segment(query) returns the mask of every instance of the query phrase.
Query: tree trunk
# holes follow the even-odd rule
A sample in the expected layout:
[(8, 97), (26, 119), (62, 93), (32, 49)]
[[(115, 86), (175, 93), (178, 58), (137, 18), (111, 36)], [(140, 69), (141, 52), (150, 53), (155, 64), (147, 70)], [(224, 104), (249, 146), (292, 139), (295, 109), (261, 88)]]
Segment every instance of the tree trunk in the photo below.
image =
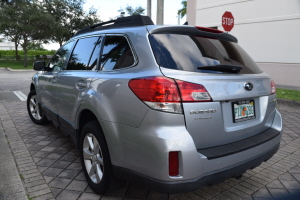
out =
[(24, 67), (27, 67), (28, 62), (27, 59), (27, 47), (25, 47), (24, 50)]
[(61, 48), (63, 42), (61, 41), (59, 41), (59, 44)]
[(19, 60), (18, 51), (18, 44), (16, 40), (15, 41), (15, 52), (16, 60)]
[(28, 65), (27, 58), (27, 51), (28, 41), (27, 36), (24, 35), (23, 38), (24, 41), (22, 46), (24, 51), (24, 67), (28, 68), (27, 67), (27, 63)]

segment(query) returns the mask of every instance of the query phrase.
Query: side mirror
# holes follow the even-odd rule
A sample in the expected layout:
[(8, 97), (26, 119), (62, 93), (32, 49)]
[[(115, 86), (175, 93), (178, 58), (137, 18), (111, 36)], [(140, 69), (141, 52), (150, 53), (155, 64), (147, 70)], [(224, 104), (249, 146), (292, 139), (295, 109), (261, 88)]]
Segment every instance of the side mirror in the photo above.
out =
[(36, 71), (41, 71), (45, 70), (45, 65), (46, 67), (45, 61), (36, 61), (33, 65), (33, 69)]

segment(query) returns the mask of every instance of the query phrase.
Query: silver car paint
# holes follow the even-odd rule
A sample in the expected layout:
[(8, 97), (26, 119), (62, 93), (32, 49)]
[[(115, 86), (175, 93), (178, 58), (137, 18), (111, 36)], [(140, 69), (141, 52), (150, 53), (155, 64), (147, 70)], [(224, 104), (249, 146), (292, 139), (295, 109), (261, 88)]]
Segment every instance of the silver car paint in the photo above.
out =
[[(248, 161), (262, 155), (275, 146), (280, 142), (281, 135), (263, 144), (242, 152), (216, 159), (209, 160), (204, 156), (197, 152), (193, 139), (185, 127), (183, 116), (169, 113), (158, 113), (157, 111), (149, 110), (139, 128), (132, 127), (121, 124), (109, 122), (101, 122), (105, 125), (106, 131), (111, 132), (118, 135), (118, 142), (114, 139), (114, 146), (112, 148), (115, 153), (118, 148), (120, 153), (115, 155), (119, 158), (111, 160), (114, 165), (126, 168), (147, 176), (160, 180), (170, 181), (187, 180), (203, 176), (233, 167)], [(168, 151), (180, 151), (180, 177), (170, 177), (168, 174)], [(279, 130), (282, 128), (280, 114), (275, 110), (275, 115), (273, 127)]]
[(65, 120), (74, 125), (76, 119), (75, 118), (77, 110), (81, 103), (83, 97), (91, 82), (93, 77), (96, 75), (96, 71), (70, 70), (61, 70), (58, 74), (56, 88), (56, 105), (57, 113)]
[[(240, 74), (217, 74), (201, 73), (201, 74), (194, 72), (185, 72), (178, 70), (174, 70), (163, 68), (160, 69), (165, 76), (172, 78), (202, 85), (207, 89), (214, 102), (208, 103), (183, 103), (183, 107), (188, 131), (192, 136), (198, 149), (216, 146), (244, 139), (252, 136), (265, 130), (270, 127), (270, 123), (267, 123), (275, 108), (275, 103), (268, 103), (275, 98), (275, 95), (271, 95), (271, 79), (266, 73), (248, 75)], [(233, 123), (232, 105), (232, 101), (253, 99), (255, 103), (255, 112), (256, 118), (252, 120), (237, 123)], [(190, 110), (206, 110), (208, 109), (216, 109), (216, 113), (210, 113), (191, 115)], [(251, 82), (255, 87), (250, 91), (244, 90), (244, 84), (247, 82)]]
[[(76, 129), (78, 128), (80, 113), (85, 110), (90, 110), (95, 114), (104, 132), (108, 145), (111, 158), (113, 165), (126, 168), (156, 179), (171, 181), (192, 179), (217, 172), (240, 164), (265, 153), (280, 141), (281, 135), (263, 144), (239, 153), (221, 158), (210, 160), (196, 151), (200, 145), (202, 148), (228, 142), (232, 142), (256, 134), (270, 126), (279, 130), (283, 129), (280, 114), (274, 109), (275, 105), (268, 102), (273, 101), (276, 95), (270, 95), (270, 78), (265, 74), (251, 75), (231, 75), (224, 77), (213, 75), (171, 70), (159, 67), (156, 62), (149, 43), (147, 39), (148, 33), (145, 27), (140, 28), (131, 28), (101, 31), (102, 34), (113, 34), (122, 32), (129, 37), (138, 60), (137, 66), (125, 69), (112, 71), (99, 71), (90, 79), (91, 83), (86, 91), (79, 93), (81, 97), (77, 104), (79, 107), (74, 118), (69, 119)], [(203, 84), (210, 93), (215, 102), (209, 103), (196, 103), (191, 106), (184, 104), (185, 115), (167, 113), (151, 110), (132, 93), (128, 86), (128, 81), (133, 78), (149, 76), (163, 76), (163, 75), (190, 82)], [(234, 126), (226, 120), (228, 116), (223, 116), (222, 111), (230, 108), (223, 102), (246, 98), (255, 98), (257, 105), (257, 122), (252, 122), (258, 124), (254, 131), (247, 131), (250, 122), (241, 123), (239, 127)], [(210, 135), (206, 134), (199, 138), (194, 132), (200, 127), (190, 128), (185, 123), (185, 117), (196, 118), (188, 113), (190, 109), (201, 109), (216, 108), (219, 112), (210, 115), (220, 120), (220, 127), (207, 127), (205, 131), (210, 131)], [(180, 177), (170, 177), (168, 171), (168, 151), (180, 151)], [(255, 88), (252, 93), (246, 93), (241, 86), (246, 81), (253, 82)], [(218, 140), (218, 134), (213, 132), (218, 130), (222, 128), (222, 134), (227, 134), (222, 137), (225, 141)], [(35, 78), (35, 85), (41, 84)], [(236, 136), (229, 137), (228, 132)], [(207, 143), (200, 141), (207, 139)], [(262, 117), (265, 112), (267, 117)], [(79, 36), (83, 37), (88, 34)], [(210, 123), (214, 124), (211, 119)]]

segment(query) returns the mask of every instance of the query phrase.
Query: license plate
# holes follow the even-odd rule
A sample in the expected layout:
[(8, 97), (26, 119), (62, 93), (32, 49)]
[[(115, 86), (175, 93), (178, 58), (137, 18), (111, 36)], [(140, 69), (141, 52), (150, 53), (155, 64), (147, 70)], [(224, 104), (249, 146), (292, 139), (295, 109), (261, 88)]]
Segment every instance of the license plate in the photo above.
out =
[(233, 123), (236, 123), (248, 120), (255, 119), (255, 105), (254, 100), (242, 100), (244, 101), (240, 101), (232, 102), (233, 118)]

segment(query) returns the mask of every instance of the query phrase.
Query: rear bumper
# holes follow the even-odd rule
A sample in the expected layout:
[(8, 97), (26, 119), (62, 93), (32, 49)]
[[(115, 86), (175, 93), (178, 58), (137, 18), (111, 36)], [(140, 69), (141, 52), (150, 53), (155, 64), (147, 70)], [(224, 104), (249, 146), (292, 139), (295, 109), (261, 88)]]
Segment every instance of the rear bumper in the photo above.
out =
[(190, 180), (180, 181), (163, 181), (151, 178), (133, 171), (119, 167), (114, 166), (113, 168), (115, 176), (123, 180), (129, 181), (143, 186), (152, 190), (157, 191), (163, 193), (183, 193), (192, 191), (206, 185), (211, 185), (216, 184), (225, 180), (232, 177), (237, 177), (245, 173), (247, 169), (252, 169), (258, 166), (263, 162), (269, 159), (277, 152), (279, 148), (279, 144), (278, 144), (265, 153), (243, 163), (239, 163), (237, 166), (217, 172), (212, 174), (199, 177)]
[[(262, 137), (259, 135), (255, 136), (249, 146), (243, 145), (250, 141), (242, 141), (241, 148), (235, 149), (231, 147), (222, 151), (214, 148), (216, 157), (211, 157), (207, 154), (198, 151), (191, 136), (185, 126), (183, 116), (166, 113), (161, 113), (158, 115), (156, 111), (149, 110), (142, 123), (139, 128), (134, 128), (114, 123), (107, 122), (107, 124), (117, 126), (113, 130), (117, 130), (120, 137), (119, 143), (108, 141), (110, 147), (115, 147), (110, 149), (111, 158), (114, 169), (115, 176), (121, 179), (137, 183), (151, 189), (164, 193), (175, 193), (191, 191), (200, 187), (222, 181), (227, 178), (239, 176), (248, 169), (258, 166), (262, 162), (270, 158), (277, 150), (281, 140), (282, 120), (280, 113), (275, 110), (273, 121), (268, 130), (262, 132)], [(179, 151), (179, 176), (169, 176), (169, 169), (168, 156), (171, 151)], [(238, 147), (236, 143), (232, 143), (233, 146)], [(105, 130), (110, 133), (113, 131)]]

